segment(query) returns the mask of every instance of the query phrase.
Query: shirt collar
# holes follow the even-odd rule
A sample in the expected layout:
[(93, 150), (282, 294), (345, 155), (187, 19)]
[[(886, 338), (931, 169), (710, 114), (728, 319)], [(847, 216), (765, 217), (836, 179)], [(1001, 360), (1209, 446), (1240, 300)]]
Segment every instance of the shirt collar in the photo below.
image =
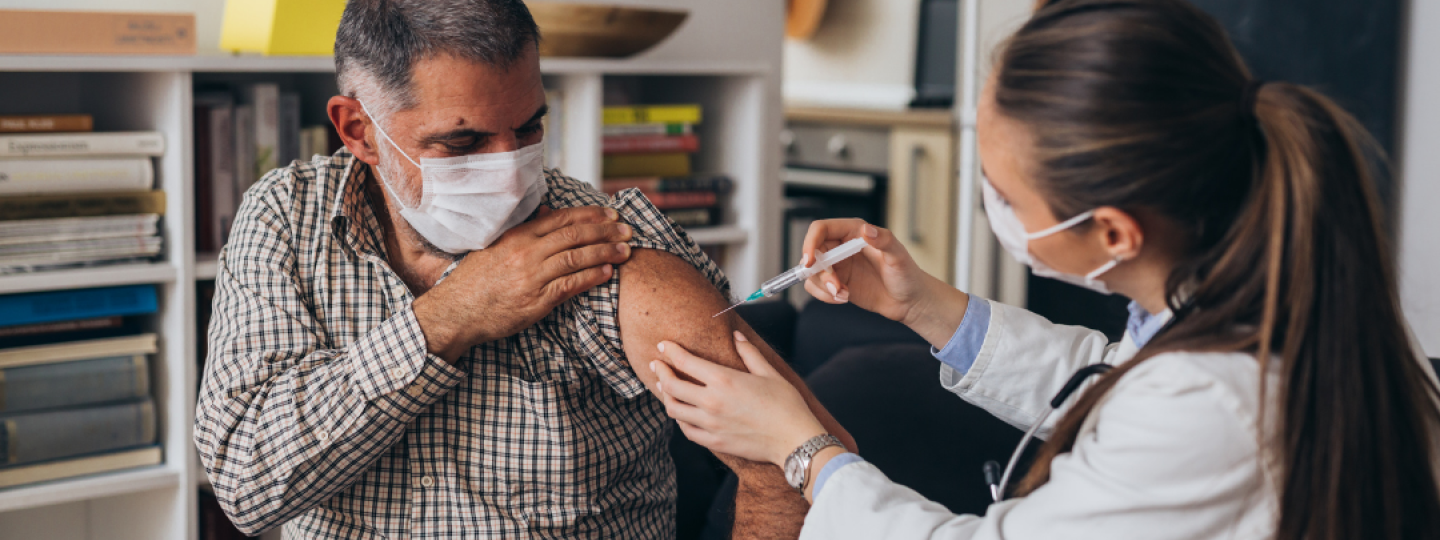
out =
[(1152, 314), (1133, 300), (1128, 306), (1129, 316), (1126, 327), (1132, 341), (1137, 348), (1142, 348), (1168, 323), (1172, 316), (1170, 309), (1158, 314)]
[(358, 253), (370, 253), (383, 257), (383, 242), (380, 236), (379, 222), (374, 215), (368, 201), (365, 186), (371, 174), (371, 167), (357, 159), (347, 149), (342, 149), (337, 156), (346, 161), (340, 176), (329, 218), (332, 235), (352, 256)]

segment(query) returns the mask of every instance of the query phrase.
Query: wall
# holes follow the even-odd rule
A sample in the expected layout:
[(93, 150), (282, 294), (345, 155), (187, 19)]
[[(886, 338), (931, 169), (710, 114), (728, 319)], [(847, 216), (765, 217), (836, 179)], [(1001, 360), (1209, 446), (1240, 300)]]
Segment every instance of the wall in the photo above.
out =
[(1432, 0), (1412, 0), (1410, 7), (1406, 77), (1404, 89), (1400, 152), (1397, 168), (1400, 172), (1400, 273), (1402, 301), (1413, 330), (1429, 357), (1440, 357), (1440, 235), (1440, 178), (1440, 112), (1440, 57), (1435, 54), (1440, 48), (1440, 3)]
[(784, 49), (784, 94), (787, 102), (817, 105), (884, 109), (904, 109), (914, 97), (914, 70), (919, 0), (830, 0), (817, 33), (808, 41), (786, 39)]

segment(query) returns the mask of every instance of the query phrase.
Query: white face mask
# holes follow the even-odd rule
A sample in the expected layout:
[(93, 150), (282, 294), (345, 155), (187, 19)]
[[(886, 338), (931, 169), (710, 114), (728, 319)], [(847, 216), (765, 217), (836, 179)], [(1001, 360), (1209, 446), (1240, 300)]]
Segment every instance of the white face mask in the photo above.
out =
[(1118, 257), (1083, 276), (1067, 274), (1057, 271), (1032, 256), (1028, 248), (1028, 241), (1049, 236), (1072, 227), (1092, 217), (1094, 210), (1087, 211), (1054, 226), (1034, 233), (1028, 233), (1014, 212), (1012, 207), (995, 190), (987, 179), (983, 184), (983, 200), (988, 219), (994, 233), (1004, 249), (1012, 255), (1018, 262), (1028, 265), (1035, 275), (1054, 279), (1093, 290), (1102, 294), (1112, 294), (1105, 284), (1098, 280), (1099, 276), (1112, 269), (1121, 261)]
[(457, 254), (484, 249), (505, 232), (521, 223), (535, 211), (549, 189), (542, 172), (544, 143), (538, 143), (510, 152), (467, 155), (450, 158), (422, 158), (418, 163), (402, 150), (379, 125), (378, 120), (361, 101), (362, 108), (371, 118), (380, 134), (403, 156), (421, 171), (422, 194), (418, 204), (411, 206), (376, 168), (382, 184), (401, 207), (400, 214), (424, 239), (445, 252)]

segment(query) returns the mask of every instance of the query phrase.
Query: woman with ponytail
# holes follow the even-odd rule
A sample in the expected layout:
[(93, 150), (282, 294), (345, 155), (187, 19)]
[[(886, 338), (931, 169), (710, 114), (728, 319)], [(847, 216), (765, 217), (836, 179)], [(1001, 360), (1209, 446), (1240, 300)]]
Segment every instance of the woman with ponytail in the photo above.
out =
[[(1436, 488), (1440, 410), (1434, 374), (1413, 345), (1399, 307), (1391, 252), (1372, 179), (1379, 152), (1356, 120), (1320, 93), (1289, 83), (1254, 79), (1215, 21), (1182, 0), (1057, 0), (1042, 6), (1002, 48), (981, 100), (978, 128), (987, 214), (1003, 246), (1039, 274), (1130, 297), (1132, 317), (1123, 341), (1112, 345), (1098, 332), (1052, 324), (1027, 311), (968, 295), (921, 271), (889, 232), (853, 219), (818, 222), (805, 241), (806, 258), (857, 237), (868, 240), (865, 252), (807, 281), (807, 290), (823, 302), (849, 302), (905, 323), (934, 345), (944, 387), (1020, 428), (1035, 428), (1045, 442), (1029, 470), (984, 516), (956, 515), (887, 479), (877, 468), (831, 444), (798, 394), (743, 340), (736, 342), (752, 373), (727, 370), (665, 342), (655, 368), (666, 407), (688, 437), (714, 450), (782, 466), (813, 501), (802, 538), (1107, 539), (1269, 538), (1303, 540), (1440, 538), (1440, 488)], [(1114, 366), (1048, 415), (1051, 400), (1077, 369), (1100, 364)], [(936, 471), (968, 482), (973, 473), (936, 463)]]

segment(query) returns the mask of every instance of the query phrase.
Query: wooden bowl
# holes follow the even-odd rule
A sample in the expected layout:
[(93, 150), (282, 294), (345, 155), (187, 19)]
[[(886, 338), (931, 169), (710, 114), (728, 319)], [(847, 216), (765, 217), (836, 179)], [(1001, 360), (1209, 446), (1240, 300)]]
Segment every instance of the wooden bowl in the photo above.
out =
[(627, 57), (648, 49), (672, 34), (688, 16), (688, 11), (660, 10), (656, 9), (547, 2), (526, 2), (540, 29), (541, 37), (539, 48), (541, 56), (558, 57)]

